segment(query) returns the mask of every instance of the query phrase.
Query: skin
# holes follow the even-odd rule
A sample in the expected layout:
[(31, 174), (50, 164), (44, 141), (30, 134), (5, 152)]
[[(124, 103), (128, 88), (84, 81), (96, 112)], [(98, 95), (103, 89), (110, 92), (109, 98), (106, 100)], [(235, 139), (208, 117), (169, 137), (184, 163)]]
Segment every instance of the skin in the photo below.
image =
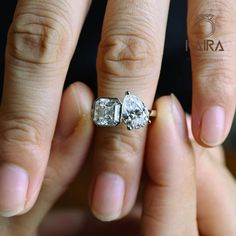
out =
[[(92, 139), (93, 126), (88, 118), (88, 106), (92, 101), (92, 95), (88, 88), (79, 82), (68, 88), (63, 96), (57, 128), (42, 189), (35, 205), (27, 214), (10, 218), (0, 218), (1, 235), (6, 236), (16, 235), (23, 236), (33, 235), (46, 236), (52, 235), (63, 236), (86, 235), (90, 236), (99, 234), (104, 235), (158, 235), (162, 236), (171, 235), (179, 236), (186, 235), (192, 236), (199, 235), (213, 236), (224, 235), (233, 236), (236, 232), (235, 222), (236, 212), (235, 198), (236, 194), (236, 185), (235, 181), (225, 166), (223, 153), (220, 148), (204, 149), (195, 143), (188, 135), (185, 115), (178, 101), (173, 97), (163, 97), (154, 104), (160, 114), (149, 129), (145, 162), (147, 174), (143, 193), (144, 197), (126, 218), (112, 223), (103, 223), (98, 221), (87, 212), (80, 209), (70, 209), (49, 211), (55, 202), (65, 190), (76, 175), (81, 169), (82, 165), (86, 158), (87, 151)], [(74, 107), (74, 110), (68, 109), (68, 104)], [(63, 136), (60, 130), (63, 123)], [(68, 112), (66, 117), (64, 111)]]
[[(0, 157), (2, 166), (7, 164), (17, 166), (21, 169), (28, 178), (24, 185), (26, 189), (26, 200), (20, 204), (15, 199), (6, 197), (9, 192), (14, 192), (14, 186), (4, 184), (7, 179), (1, 174), (0, 199), (0, 215), (5, 216), (12, 216), (28, 212), (34, 206), (44, 179), (61, 102), (62, 90), (66, 73), (90, 4), (90, 0), (19, 0), (16, 9), (15, 15), (9, 32), (6, 51), (6, 61), (3, 96), (0, 111)], [(223, 142), (229, 132), (235, 108), (236, 94), (235, 63), (235, 1), (189, 0), (188, 19), (188, 31), (193, 67), (193, 104), (192, 123), (194, 139), (202, 146), (214, 146)], [(168, 0), (136, 0), (109, 0), (107, 6), (97, 60), (98, 84), (98, 96), (118, 97), (122, 99), (125, 91), (130, 89), (142, 99), (148, 108), (152, 107), (161, 66), (169, 4)], [(110, 221), (127, 215), (133, 207), (136, 197), (143, 164), (146, 136), (146, 129), (128, 132), (123, 125), (114, 129), (96, 129), (93, 176), (91, 181), (90, 204), (93, 213), (101, 220)], [(200, 24), (198, 34), (193, 30), (200, 14), (213, 14), (216, 31), (209, 39), (221, 40), (224, 47), (224, 52), (207, 52), (201, 53), (195, 49), (196, 40), (209, 29), (209, 22)], [(123, 180), (123, 196), (120, 196), (121, 204), (115, 210), (107, 204), (108, 192), (111, 182), (111, 178), (99, 178), (113, 175)], [(98, 179), (102, 180), (97, 188)]]

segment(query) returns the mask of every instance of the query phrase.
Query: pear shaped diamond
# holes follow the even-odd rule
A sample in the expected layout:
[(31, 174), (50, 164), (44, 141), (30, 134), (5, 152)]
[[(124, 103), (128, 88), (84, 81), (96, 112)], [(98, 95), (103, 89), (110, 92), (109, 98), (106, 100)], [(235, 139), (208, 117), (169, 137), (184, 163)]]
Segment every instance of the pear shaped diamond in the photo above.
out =
[(122, 120), (127, 126), (127, 127), (129, 130), (142, 128), (143, 127), (149, 123), (149, 119), (150, 113), (140, 98), (134, 95), (129, 92), (126, 92), (126, 95), (123, 101), (122, 108)]

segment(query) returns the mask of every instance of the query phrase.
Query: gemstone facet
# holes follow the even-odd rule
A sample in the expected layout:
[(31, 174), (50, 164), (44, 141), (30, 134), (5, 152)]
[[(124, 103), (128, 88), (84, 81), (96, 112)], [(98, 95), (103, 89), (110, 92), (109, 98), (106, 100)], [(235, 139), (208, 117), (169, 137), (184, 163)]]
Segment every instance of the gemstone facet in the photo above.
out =
[(134, 95), (129, 92), (127, 92), (122, 105), (122, 120), (127, 126), (127, 127), (129, 130), (142, 128), (143, 127), (149, 123), (149, 117), (150, 113), (144, 104), (138, 97)]
[(96, 125), (104, 127), (113, 127), (117, 126), (120, 122), (121, 118), (121, 109), (122, 105), (118, 98), (98, 98), (95, 102), (93, 108), (93, 121), (94, 121)]

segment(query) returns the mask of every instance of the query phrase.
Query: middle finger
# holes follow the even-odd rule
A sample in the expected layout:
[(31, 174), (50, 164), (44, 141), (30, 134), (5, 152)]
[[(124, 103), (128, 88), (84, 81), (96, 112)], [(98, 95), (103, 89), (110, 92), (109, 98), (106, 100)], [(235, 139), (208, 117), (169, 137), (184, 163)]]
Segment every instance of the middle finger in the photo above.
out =
[[(141, 0), (109, 0), (104, 21), (102, 36), (98, 54), (97, 68), (98, 74), (98, 92), (99, 96), (123, 98), (125, 91), (130, 90), (141, 98), (149, 109), (153, 102), (160, 70), (163, 50), (165, 31), (169, 5), (169, 1), (163, 0), (156, 1), (152, 0), (145, 1)], [(135, 201), (140, 178), (146, 133), (145, 129), (133, 131), (129, 132), (123, 125), (115, 128), (98, 128), (96, 134), (96, 142), (94, 162), (94, 171), (92, 183), (91, 206), (95, 215), (102, 220), (108, 221), (116, 219), (125, 215), (129, 212)]]

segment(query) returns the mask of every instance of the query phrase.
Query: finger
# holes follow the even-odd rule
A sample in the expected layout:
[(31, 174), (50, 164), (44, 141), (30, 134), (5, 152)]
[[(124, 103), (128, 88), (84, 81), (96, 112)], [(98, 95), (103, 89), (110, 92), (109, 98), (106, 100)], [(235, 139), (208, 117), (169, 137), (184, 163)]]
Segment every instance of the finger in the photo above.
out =
[(185, 235), (194, 236), (198, 235), (196, 220), (196, 192), (195, 169), (194, 157), (192, 151), (191, 146), (188, 139), (185, 115), (177, 99), (173, 95), (170, 97), (164, 97), (159, 99), (156, 104), (158, 116), (149, 129), (145, 161), (148, 177), (147, 183), (144, 194), (144, 201), (142, 221), (142, 231), (141, 235), (158, 235), (162, 236), (173, 235)]
[(193, 133), (196, 139), (201, 145), (210, 146), (215, 146), (220, 144), (224, 141), (228, 134), (231, 126), (235, 110), (236, 98), (236, 72), (235, 67), (236, 59), (235, 55), (236, 49), (236, 36), (234, 32), (236, 24), (236, 17), (235, 13), (236, 7), (236, 3), (232, 0), (226, 1), (221, 0), (217, 2), (213, 0), (206, 1), (202, 0), (189, 0), (188, 15), (188, 32), (189, 36), (192, 62), (193, 80), (193, 108), (192, 112), (193, 126)]
[(236, 216), (236, 204), (235, 200), (236, 194), (236, 184), (234, 179), (225, 166), (215, 160), (215, 156), (210, 156), (215, 154), (215, 152), (211, 152), (210, 155), (205, 152), (205, 154), (196, 155), (197, 182), (198, 182), (197, 186), (198, 206), (197, 210), (198, 214), (197, 216), (199, 229), (201, 234), (204, 235), (214, 236), (223, 235), (232, 236), (236, 235), (236, 228), (235, 224)]
[(8, 35), (8, 43), (6, 53), (6, 68), (3, 97), (0, 112), (0, 140), (1, 166), (0, 175), (1, 179), (0, 192), (0, 209), (1, 215), (10, 216), (25, 212), (31, 208), (37, 197), (43, 178), (48, 158), (58, 112), (63, 85), (69, 63), (81, 28), (89, 5), (89, 1), (66, 0), (66, 1), (51, 0), (47, 1), (38, 0), (34, 1), (28, 0), (19, 0), (17, 6), (14, 19)]
[[(4, 218), (0, 219), (0, 224), (1, 228), (7, 225), (6, 229), (13, 233), (3, 235), (15, 235), (17, 231), (17, 235), (34, 235), (33, 232), (36, 232), (38, 226), (48, 211), (67, 188), (70, 183), (78, 173), (81, 168), (84, 161), (92, 139), (93, 127), (90, 116), (91, 110), (91, 105), (93, 97), (90, 90), (86, 86), (81, 83), (75, 83), (68, 88), (63, 95), (58, 122), (56, 132), (53, 141), (52, 149), (42, 188), (35, 206), (25, 215), (13, 217), (9, 220)], [(65, 222), (63, 222), (63, 226), (65, 227)]]
[(202, 148), (202, 146), (198, 145), (195, 141), (194, 136), (193, 138), (192, 127), (191, 116), (188, 115), (186, 116), (187, 120), (187, 126), (188, 130), (189, 138), (191, 141), (193, 145), (192, 145), (194, 150), (197, 154), (195, 155), (201, 155), (206, 152), (211, 154), (214, 158), (214, 159), (220, 163), (220, 164), (225, 165), (225, 157), (223, 148), (220, 146), (213, 147), (209, 148)]
[[(164, 0), (154, 1), (110, 0), (108, 2), (107, 9), (104, 21), (102, 37), (99, 49), (97, 64), (98, 76), (98, 90), (99, 96), (116, 97), (123, 100), (125, 91), (132, 89), (132, 92), (138, 95), (144, 102), (148, 108), (151, 108), (155, 92), (161, 64), (169, 1)], [(96, 144), (94, 158), (94, 170), (92, 182), (90, 201), (93, 213), (100, 219), (106, 221), (110, 221), (126, 215), (130, 210), (134, 204), (139, 183), (140, 175), (142, 167), (142, 159), (144, 150), (145, 138), (146, 133), (145, 129), (130, 132), (122, 125), (115, 128), (98, 128), (96, 134)]]

